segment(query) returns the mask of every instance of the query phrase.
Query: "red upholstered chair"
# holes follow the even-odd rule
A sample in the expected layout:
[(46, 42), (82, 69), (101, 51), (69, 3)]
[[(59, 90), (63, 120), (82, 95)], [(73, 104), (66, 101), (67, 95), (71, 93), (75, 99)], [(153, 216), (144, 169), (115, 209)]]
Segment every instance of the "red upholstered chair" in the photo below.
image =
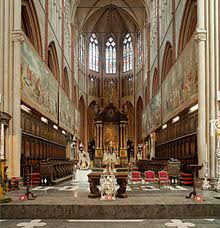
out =
[(156, 190), (158, 187), (158, 180), (159, 179), (155, 178), (155, 172), (150, 170), (144, 172), (145, 180), (145, 185), (147, 188), (147, 183), (156, 183)]
[(133, 191), (133, 182), (138, 182), (139, 184), (139, 188), (141, 189), (142, 180), (141, 175), (142, 174), (138, 171), (134, 171), (133, 170), (131, 179), (132, 185), (131, 187)]
[(158, 171), (159, 179), (159, 188), (163, 182), (164, 183), (168, 185), (170, 189), (170, 179), (167, 171), (160, 171), (159, 173)]

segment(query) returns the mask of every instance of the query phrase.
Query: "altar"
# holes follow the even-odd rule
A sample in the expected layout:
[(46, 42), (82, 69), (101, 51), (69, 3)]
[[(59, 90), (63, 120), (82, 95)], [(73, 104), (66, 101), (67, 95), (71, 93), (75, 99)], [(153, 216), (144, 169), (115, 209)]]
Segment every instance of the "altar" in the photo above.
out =
[(109, 105), (95, 115), (95, 155), (94, 164), (97, 168), (106, 165), (106, 159), (111, 153), (111, 164), (123, 167), (127, 165), (128, 160), (127, 155), (127, 115), (119, 110), (110, 103)]
[[(101, 197), (101, 193), (98, 187), (99, 183), (100, 185), (100, 181), (101, 175), (104, 173), (100, 172), (90, 172), (92, 173), (88, 174), (88, 179), (90, 186), (90, 192), (88, 196), (90, 198), (96, 198)], [(117, 181), (117, 183), (119, 186), (119, 187), (116, 192), (116, 197), (121, 198), (126, 198), (128, 197), (126, 192), (127, 180), (128, 176), (128, 172), (115, 172), (114, 174)]]

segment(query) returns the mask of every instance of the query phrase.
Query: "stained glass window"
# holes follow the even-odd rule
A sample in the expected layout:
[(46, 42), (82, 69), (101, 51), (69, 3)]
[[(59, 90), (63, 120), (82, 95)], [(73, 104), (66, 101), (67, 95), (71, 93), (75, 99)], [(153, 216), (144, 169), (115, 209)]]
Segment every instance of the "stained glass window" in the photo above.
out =
[(96, 35), (93, 33), (90, 38), (89, 51), (89, 69), (97, 72), (99, 71), (99, 54), (98, 41)]
[(111, 37), (110, 36), (106, 43), (106, 73), (108, 74), (112, 74), (116, 73), (116, 44), (113, 38)]
[(123, 72), (125, 72), (133, 69), (133, 52), (132, 43), (132, 39), (130, 34), (126, 34), (126, 35), (123, 42)]
[(84, 53), (85, 49), (84, 42), (84, 37), (82, 33), (80, 36), (80, 61), (83, 65), (84, 63)]
[(143, 54), (143, 50), (142, 37), (139, 31), (138, 33), (138, 37), (137, 35), (138, 43), (138, 63), (136, 64), (141, 65), (142, 64)]

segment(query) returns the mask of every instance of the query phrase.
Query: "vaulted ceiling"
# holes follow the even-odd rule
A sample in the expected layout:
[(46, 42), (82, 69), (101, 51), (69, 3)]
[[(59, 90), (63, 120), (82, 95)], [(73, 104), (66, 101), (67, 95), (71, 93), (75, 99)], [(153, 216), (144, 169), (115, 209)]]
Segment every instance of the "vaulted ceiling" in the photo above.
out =
[(73, 18), (74, 24), (78, 26), (81, 31), (87, 32), (108, 33), (112, 32), (113, 33), (135, 32), (142, 29), (147, 18), (147, 13), (146, 7), (145, 0), (76, 0), (73, 4), (72, 11), (74, 16)]

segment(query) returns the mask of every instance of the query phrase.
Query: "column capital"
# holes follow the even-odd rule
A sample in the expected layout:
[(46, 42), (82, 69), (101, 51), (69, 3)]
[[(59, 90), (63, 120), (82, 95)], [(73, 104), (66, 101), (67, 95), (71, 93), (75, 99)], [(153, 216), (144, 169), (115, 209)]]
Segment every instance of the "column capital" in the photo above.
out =
[(78, 26), (73, 23), (71, 23), (71, 26), (73, 30), (77, 30), (78, 28)]
[(206, 32), (205, 28), (197, 28), (196, 30), (195, 39), (197, 43), (198, 43), (202, 41), (206, 41), (207, 39), (207, 30)]
[(20, 30), (13, 30), (12, 33), (12, 41), (15, 42), (20, 42), (22, 44), (23, 43), (25, 39), (23, 35), (23, 32)]

